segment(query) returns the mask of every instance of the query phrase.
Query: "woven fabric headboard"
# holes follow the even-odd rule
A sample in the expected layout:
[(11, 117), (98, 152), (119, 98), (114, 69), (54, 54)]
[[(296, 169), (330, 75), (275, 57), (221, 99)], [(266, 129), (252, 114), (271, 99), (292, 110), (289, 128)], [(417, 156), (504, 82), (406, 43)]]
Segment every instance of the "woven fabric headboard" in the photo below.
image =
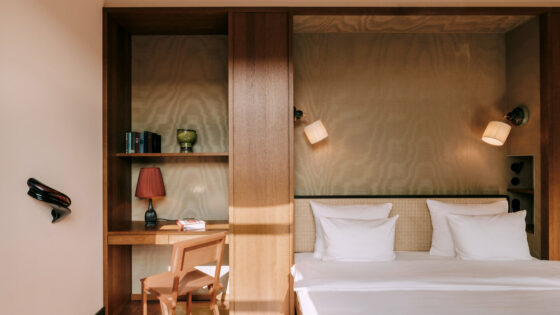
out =
[(428, 199), (438, 200), (449, 203), (488, 203), (497, 201), (506, 200), (508, 196), (480, 196), (473, 197), (469, 196), (453, 197), (438, 196), (430, 197), (357, 197), (344, 196), (322, 197), (295, 197), (295, 252), (311, 252), (314, 250), (315, 234), (315, 222), (309, 202), (311, 200), (325, 204), (334, 205), (377, 204), (391, 202), (393, 206), (390, 216), (399, 214), (399, 218), (396, 225), (395, 246), (395, 250), (400, 251), (428, 251), (431, 245), (432, 229), (430, 216), (426, 201)]

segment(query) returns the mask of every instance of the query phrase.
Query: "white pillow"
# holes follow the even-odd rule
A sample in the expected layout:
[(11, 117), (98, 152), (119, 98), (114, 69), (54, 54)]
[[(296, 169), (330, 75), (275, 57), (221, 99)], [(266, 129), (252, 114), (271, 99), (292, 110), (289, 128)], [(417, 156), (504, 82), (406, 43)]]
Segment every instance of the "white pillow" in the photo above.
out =
[(525, 221), (526, 211), (519, 211), (514, 213), (509, 213), (497, 215), (483, 215), (479, 216), (461, 215), (449, 215), (448, 220), (458, 258), (464, 260), (532, 260), (530, 253), (525, 228)]
[(508, 209), (508, 205), (507, 200), (484, 204), (452, 204), (428, 199), (427, 203), (430, 213), (433, 230), (431, 247), (430, 252), (431, 255), (449, 256), (455, 256), (452, 236), (451, 236), (447, 219), (447, 215), (452, 214), (475, 215), (489, 215), (494, 214), (507, 213)]
[(319, 218), (322, 217), (340, 218), (355, 219), (364, 219), (368, 220), (373, 219), (388, 218), (390, 212), (392, 208), (392, 203), (387, 203), (371, 205), (327, 205), (311, 201), (310, 203), (315, 220), (316, 232), (315, 244), (313, 257), (319, 259), (322, 257), (324, 250), (324, 237)]
[(325, 251), (322, 257), (322, 261), (387, 261), (395, 259), (394, 249), (395, 229), (395, 224), (399, 216), (397, 215), (391, 218), (370, 220), (348, 219), (321, 217), (319, 220), (323, 229), (325, 241)]

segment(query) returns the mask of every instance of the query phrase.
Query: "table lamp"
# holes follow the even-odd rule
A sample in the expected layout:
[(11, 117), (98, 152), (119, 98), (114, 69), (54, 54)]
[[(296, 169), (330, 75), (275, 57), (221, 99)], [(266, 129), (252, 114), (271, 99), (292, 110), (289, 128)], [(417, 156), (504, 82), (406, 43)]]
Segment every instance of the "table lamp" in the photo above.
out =
[(154, 197), (165, 196), (165, 189), (163, 180), (160, 168), (141, 168), (138, 179), (135, 196), (139, 198), (149, 198), (149, 206), (145, 214), (145, 227), (155, 227), (157, 224), (157, 215), (152, 205), (152, 198)]

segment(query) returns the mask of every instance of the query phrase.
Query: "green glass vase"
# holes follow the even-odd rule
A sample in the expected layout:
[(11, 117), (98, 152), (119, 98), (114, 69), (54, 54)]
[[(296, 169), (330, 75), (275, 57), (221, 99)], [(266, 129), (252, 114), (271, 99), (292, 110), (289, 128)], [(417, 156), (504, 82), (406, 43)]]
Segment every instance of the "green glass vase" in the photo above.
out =
[(180, 152), (183, 153), (189, 152), (189, 153), (193, 152), (193, 146), (196, 142), (197, 138), (197, 134), (195, 130), (187, 129), (177, 129), (177, 140), (180, 146)]

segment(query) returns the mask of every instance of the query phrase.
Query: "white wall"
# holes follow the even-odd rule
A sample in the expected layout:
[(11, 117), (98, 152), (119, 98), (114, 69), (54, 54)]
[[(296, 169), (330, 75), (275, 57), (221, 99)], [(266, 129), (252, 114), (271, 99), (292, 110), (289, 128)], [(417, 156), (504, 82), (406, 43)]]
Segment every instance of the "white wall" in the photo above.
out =
[[(0, 309), (2, 314), (95, 314), (103, 305), (102, 292), (102, 10), (103, 0), (3, 0), (0, 12), (0, 128), (1, 164), (0, 192), (2, 215), (0, 222)], [(27, 196), (26, 180), (33, 176), (48, 185), (69, 195), (72, 200), (72, 215), (60, 223), (50, 224), (50, 207)]]

